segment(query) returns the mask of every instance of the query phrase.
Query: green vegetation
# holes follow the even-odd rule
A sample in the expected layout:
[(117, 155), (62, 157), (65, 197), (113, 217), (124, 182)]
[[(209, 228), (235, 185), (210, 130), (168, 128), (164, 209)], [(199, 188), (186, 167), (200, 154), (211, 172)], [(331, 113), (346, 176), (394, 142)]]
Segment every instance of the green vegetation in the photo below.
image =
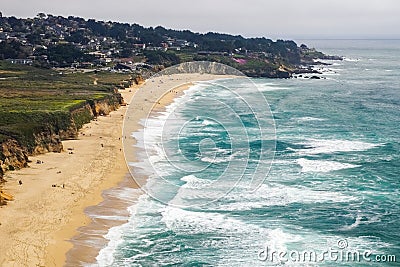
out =
[(28, 148), (28, 151), (33, 149), (35, 145), (34, 134), (37, 134), (43, 131), (66, 130), (69, 125), (69, 113), (61, 111), (52, 112), (40, 111), (33, 112), (1, 112), (0, 126), (0, 130), (3, 134), (15, 139), (24, 147)]
[(49, 47), (47, 51), (41, 51), (43, 52), (37, 54), (38, 56), (43, 55), (47, 55), (50, 62), (57, 62), (60, 67), (66, 67), (71, 66), (71, 64), (77, 61), (90, 61), (94, 60), (94, 57), (84, 53), (80, 50), (71, 44), (56, 44), (58, 45), (53, 45)]
[(93, 106), (96, 101), (107, 101), (112, 104), (118, 101), (119, 97), (114, 91), (117, 86), (128, 85), (132, 77), (128, 74), (111, 73), (111, 72), (62, 73), (47, 69), (43, 69), (0, 61), (0, 143), (10, 138), (16, 139), (21, 145), (31, 151), (35, 144), (34, 135), (43, 132), (56, 133), (69, 130), (72, 121), (77, 130), (84, 124), (88, 122), (93, 118), (89, 109), (79, 109), (88, 104)]
[(162, 65), (166, 67), (172, 66), (180, 63), (180, 58), (176, 54), (171, 51), (170, 52), (156, 51), (145, 51), (143, 52), (149, 64), (155, 64)]
[(41, 92), (47, 95), (62, 95), (66, 97), (71, 94), (75, 96), (90, 94), (107, 93), (111, 92), (112, 87), (124, 81), (129, 81), (132, 75), (126, 74), (114, 73), (105, 71), (99, 72), (94, 71), (88, 72), (59, 72), (52, 70), (16, 64), (12, 64), (4, 61), (0, 61), (0, 90), (2, 93), (2, 98), (5, 95), (14, 97), (15, 94), (22, 93), (22, 95), (31, 95), (40, 96)]
[(75, 127), (78, 129), (80, 129), (84, 124), (89, 122), (92, 118), (92, 115), (88, 109), (84, 109), (80, 112), (76, 112), (72, 113), (72, 118), (75, 123)]

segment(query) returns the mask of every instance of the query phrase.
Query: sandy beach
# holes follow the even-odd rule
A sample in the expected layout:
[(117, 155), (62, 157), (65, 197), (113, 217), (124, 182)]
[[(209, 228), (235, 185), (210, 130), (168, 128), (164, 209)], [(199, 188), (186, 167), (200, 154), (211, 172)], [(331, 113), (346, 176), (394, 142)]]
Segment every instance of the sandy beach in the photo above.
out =
[[(8, 181), (2, 188), (15, 196), (15, 200), (0, 208), (0, 266), (64, 266), (66, 261), (66, 254), (73, 246), (71, 239), (78, 234), (77, 228), (91, 224), (91, 220), (84, 212), (85, 208), (103, 202), (102, 191), (120, 185), (135, 188), (136, 184), (133, 179), (129, 179), (126, 162), (135, 161), (135, 155), (130, 154), (127, 158), (124, 157), (122, 140), (127, 145), (134, 146), (136, 141), (129, 134), (143, 127), (139, 121), (153, 112), (161, 111), (194, 82), (229, 77), (204, 74), (176, 74), (169, 76), (164, 76), (149, 80), (143, 85), (120, 91), (127, 104), (135, 96), (127, 115), (128, 106), (124, 106), (106, 116), (99, 117), (83, 127), (77, 140), (63, 141), (64, 151), (60, 153), (52, 153), (31, 157), (30, 167), (20, 170), (7, 173), (4, 178)], [(81, 254), (94, 259), (99, 249), (94, 249), (90, 252), (83, 250), (76, 250)], [(18, 180), (22, 180), (23, 184), (19, 185)], [(37, 165), (37, 160), (44, 163)], [(123, 128), (125, 116), (127, 120)]]
[[(102, 191), (118, 184), (128, 171), (123, 157), (121, 139), (121, 127), (127, 106), (121, 108), (107, 116), (99, 117), (83, 127), (77, 140), (63, 141), (64, 152), (60, 153), (52, 153), (31, 157), (30, 167), (7, 173), (4, 178), (8, 181), (2, 188), (15, 196), (15, 200), (0, 209), (0, 218), (2, 218), (0, 228), (0, 266), (61, 266), (65, 260), (65, 253), (73, 246), (68, 240), (75, 234), (78, 227), (86, 224), (90, 221), (83, 211), (86, 206), (93, 205), (100, 202)], [(138, 87), (122, 91), (125, 101), (129, 101)], [(21, 185), (17, 184), (20, 179), (24, 183)], [(44, 163), (37, 165), (37, 160)]]

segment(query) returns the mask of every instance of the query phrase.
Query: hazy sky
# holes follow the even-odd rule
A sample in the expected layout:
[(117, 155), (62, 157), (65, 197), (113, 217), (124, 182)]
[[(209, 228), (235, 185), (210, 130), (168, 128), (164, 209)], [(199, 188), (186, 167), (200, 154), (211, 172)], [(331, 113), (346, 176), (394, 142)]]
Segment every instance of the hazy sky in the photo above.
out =
[(215, 31), (246, 36), (262, 36), (274, 38), (325, 37), (331, 36), (348, 38), (355, 37), (359, 38), (375, 36), (384, 38), (393, 37), (400, 38), (400, 0), (288, 0), (284, 1), (254, 0), (239, 1), (235, 0), (167, 0), (163, 1), (149, 0), (11, 0), (1, 0), (0, 9), (4, 16), (33, 17), (40, 12), (66, 16), (71, 15), (102, 20), (108, 20), (140, 24), (146, 26), (156, 26), (161, 25), (168, 28), (181, 29), (188, 29), (198, 32)]

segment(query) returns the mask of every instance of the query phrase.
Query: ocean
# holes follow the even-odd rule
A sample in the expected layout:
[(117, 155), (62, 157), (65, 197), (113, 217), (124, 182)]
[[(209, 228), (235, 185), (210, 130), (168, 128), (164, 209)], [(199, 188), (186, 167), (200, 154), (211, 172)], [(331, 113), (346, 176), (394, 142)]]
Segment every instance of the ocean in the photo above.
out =
[[(198, 83), (189, 89), (163, 112), (156, 114), (145, 123), (145, 133), (131, 133), (138, 141), (140, 162), (134, 164), (137, 174), (149, 177), (144, 189), (148, 194), (143, 194), (130, 206), (128, 222), (110, 229), (105, 237), (109, 241), (96, 258), (98, 266), (377, 266), (397, 266), (400, 261), (400, 87), (400, 40), (304, 40), (303, 42), (328, 54), (344, 56), (344, 61), (331, 61), (332, 65), (316, 66), (323, 72), (322, 79), (308, 79), (301, 77), (290, 79), (253, 79), (249, 80), (227, 79)], [(125, 194), (133, 194), (130, 188)]]

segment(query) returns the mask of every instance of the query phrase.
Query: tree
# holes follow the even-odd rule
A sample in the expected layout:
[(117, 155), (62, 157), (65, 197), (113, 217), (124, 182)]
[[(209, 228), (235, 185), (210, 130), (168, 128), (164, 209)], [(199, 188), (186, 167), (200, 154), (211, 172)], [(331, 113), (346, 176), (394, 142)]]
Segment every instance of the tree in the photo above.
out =
[(24, 50), (22, 46), (19, 42), (12, 40), (14, 41), (8, 42), (0, 42), (0, 59), (20, 58), (25, 58), (27, 57), (27, 53)]
[(168, 52), (158, 51), (144, 51), (144, 54), (147, 59), (148, 64), (162, 65), (166, 66), (166, 67), (178, 64), (180, 63), (180, 59), (176, 54)]
[(45, 19), (46, 18), (46, 14), (41, 12), (42, 13), (38, 13), (37, 16), (37, 17), (41, 19)]
[(41, 42), (41, 37), (39, 33), (33, 33), (26, 36), (26, 37), (28, 41), (32, 44), (40, 44)]
[(60, 44), (49, 47), (47, 52), (48, 58), (51, 61), (57, 62), (61, 66), (68, 66), (72, 63), (76, 62), (80, 62), (93, 60), (93, 56), (85, 54), (74, 46), (70, 44)]
[(105, 25), (101, 22), (98, 22), (93, 19), (89, 19), (86, 24), (89, 29), (95, 34), (99, 36), (106, 35), (107, 33), (107, 29)]
[(133, 54), (133, 53), (132, 49), (125, 48), (127, 49), (124, 49), (120, 52), (120, 56), (124, 58), (128, 58), (132, 56)]
[(64, 39), (69, 42), (73, 42), (79, 44), (87, 44), (89, 41), (90, 40), (86, 37), (85, 36), (84, 32), (78, 31), (70, 34), (70, 36), (68, 36)]

